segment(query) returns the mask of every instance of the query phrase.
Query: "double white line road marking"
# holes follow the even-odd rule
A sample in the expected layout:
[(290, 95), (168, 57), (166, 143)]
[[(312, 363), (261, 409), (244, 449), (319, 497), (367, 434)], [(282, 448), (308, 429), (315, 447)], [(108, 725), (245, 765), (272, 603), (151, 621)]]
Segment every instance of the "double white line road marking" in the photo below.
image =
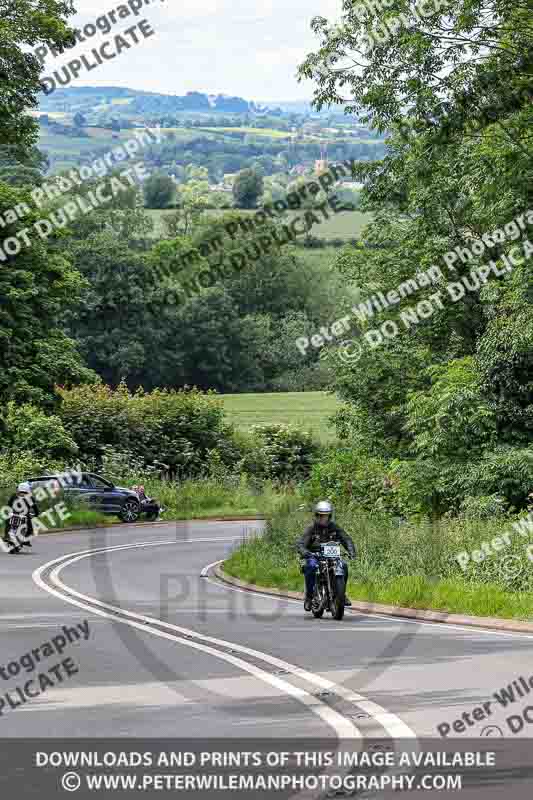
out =
[[(150, 547), (181, 544), (173, 540), (153, 541), (99, 548), (67, 554), (48, 562), (35, 570), (31, 577), (39, 587), (62, 600), (97, 615), (129, 626), (150, 634), (205, 653), (231, 664), (298, 701), (319, 717), (332, 728), (339, 739), (361, 739), (361, 732), (349, 718), (328, 705), (316, 695), (235, 655), (237, 653), (268, 664), (321, 690), (331, 692), (370, 716), (394, 738), (416, 738), (414, 732), (398, 717), (363, 696), (320, 676), (263, 652), (232, 642), (205, 635), (189, 629), (121, 608), (81, 593), (64, 583), (59, 577), (62, 570), (71, 565), (98, 554)], [(226, 541), (218, 537), (191, 539), (187, 543)]]

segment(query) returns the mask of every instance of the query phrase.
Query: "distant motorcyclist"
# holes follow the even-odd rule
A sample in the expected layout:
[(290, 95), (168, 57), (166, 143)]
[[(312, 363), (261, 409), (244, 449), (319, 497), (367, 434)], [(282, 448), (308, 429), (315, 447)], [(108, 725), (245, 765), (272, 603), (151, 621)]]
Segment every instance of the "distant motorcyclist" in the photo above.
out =
[[(347, 551), (351, 559), (356, 557), (355, 545), (349, 535), (333, 521), (333, 506), (327, 501), (321, 501), (316, 504), (314, 511), (315, 519), (306, 529), (296, 546), (299, 553), (306, 560), (303, 569), (306, 589), (304, 607), (306, 611), (312, 610), (312, 601), (315, 585), (318, 562), (316, 557), (320, 552), (321, 544), (337, 540)], [(343, 559), (345, 585), (348, 580), (348, 566)], [(345, 606), (351, 606), (351, 602), (346, 595), (345, 600)]]
[(36, 502), (33, 497), (31, 487), (28, 482), (23, 482), (18, 485), (16, 493), (9, 498), (7, 505), (11, 511), (10, 516), (6, 519), (4, 529), (4, 541), (10, 548), (10, 553), (19, 553), (23, 547), (31, 548), (32, 546), (30, 539), (34, 534), (32, 521), (32, 517), (39, 515), (39, 510)]

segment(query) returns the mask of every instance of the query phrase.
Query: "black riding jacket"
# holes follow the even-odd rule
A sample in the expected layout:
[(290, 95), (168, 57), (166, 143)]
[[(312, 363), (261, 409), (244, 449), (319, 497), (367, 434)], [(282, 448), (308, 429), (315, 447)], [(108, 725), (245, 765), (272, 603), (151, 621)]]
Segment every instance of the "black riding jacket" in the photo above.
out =
[(297, 542), (296, 547), (301, 556), (305, 557), (307, 553), (319, 553), (321, 544), (331, 541), (339, 542), (348, 552), (351, 558), (356, 557), (356, 549), (352, 540), (346, 532), (332, 521), (330, 521), (327, 527), (320, 527), (316, 521), (308, 526), (302, 536)]

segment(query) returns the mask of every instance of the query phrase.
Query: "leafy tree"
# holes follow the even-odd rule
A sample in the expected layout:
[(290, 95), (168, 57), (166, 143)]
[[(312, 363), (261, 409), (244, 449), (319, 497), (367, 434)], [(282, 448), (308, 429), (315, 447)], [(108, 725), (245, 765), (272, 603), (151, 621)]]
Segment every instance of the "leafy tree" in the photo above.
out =
[(316, 79), (315, 103), (319, 106), (336, 101), (346, 103), (346, 113), (365, 112), (364, 122), (370, 121), (378, 131), (390, 130), (392, 125), (402, 123), (409, 129), (429, 131), (438, 138), (468, 130), (474, 116), (483, 127), (507, 118), (515, 111), (525, 109), (529, 105), (532, 31), (527, 2), (504, 0), (495, 9), (489, 0), (461, 0), (453, 5), (437, 3), (425, 10), (423, 18), (418, 13), (418, 7), (396, 0), (388, 3), (385, 14), (379, 6), (362, 9), (345, 0), (342, 24), (332, 27), (324, 17), (314, 17), (312, 28), (321, 38), (321, 48), (308, 56), (299, 69), (300, 77)]
[(251, 209), (256, 207), (257, 202), (263, 191), (263, 177), (251, 169), (244, 169), (236, 176), (233, 186), (233, 194), (236, 206), (243, 209)]
[[(321, 38), (321, 47), (300, 66), (300, 76), (316, 78), (316, 106), (343, 101), (347, 112), (357, 114), (378, 132), (388, 132), (388, 153), (379, 162), (358, 164), (362, 182), (361, 209), (371, 212), (375, 221), (364, 230), (364, 247), (345, 250), (338, 264), (348, 283), (358, 285), (363, 299), (384, 295), (433, 267), (435, 279), (405, 293), (384, 311), (371, 310), (359, 324), (363, 333), (387, 320), (399, 333), (373, 349), (362, 339), (361, 359), (348, 363), (333, 350), (328, 354), (336, 373), (336, 387), (347, 403), (338, 417), (339, 430), (360, 456), (380, 456), (399, 482), (398, 493), (404, 508), (437, 515), (458, 508), (464, 498), (502, 494), (511, 506), (524, 507), (527, 485), (533, 483), (531, 354), (533, 350), (533, 318), (531, 302), (531, 256), (517, 239), (528, 236), (526, 212), (532, 205), (533, 154), (531, 132), (533, 117), (530, 78), (533, 32), (524, 3), (506, 0), (495, 7), (486, 0), (464, 0), (452, 6), (429, 8), (423, 19), (408, 4), (393, 0), (385, 11), (344, 3), (343, 24), (331, 28), (324, 18), (315, 18), (312, 25)], [(470, 273), (492, 261), (501, 272), (477, 284)], [(405, 314), (423, 300), (429, 303), (430, 314), (405, 325)], [(470, 280), (470, 289), (452, 301), (445, 284)], [(510, 275), (505, 274), (504, 259), (515, 246), (521, 252)], [(481, 238), (498, 228), (509, 233), (480, 248)], [(523, 233), (511, 222), (521, 217)], [(370, 33), (386, 23), (378, 38)], [(456, 252), (455, 261), (443, 255)], [(430, 299), (440, 291), (440, 302)]]
[(489, 308), (487, 325), (477, 345), (476, 360), (481, 375), (481, 390), (494, 414), (499, 438), (501, 442), (530, 444), (533, 438), (533, 318), (532, 303), (533, 273), (530, 262), (526, 261), (513, 272), (505, 284), (497, 288), (487, 287), (484, 291)]
[[(54, 384), (69, 385), (95, 379), (95, 375), (84, 367), (74, 342), (65, 335), (61, 323), (63, 312), (77, 303), (84, 286), (84, 281), (65, 256), (43, 241), (34, 230), (27, 246), (23, 245), (16, 255), (6, 257), (0, 267), (0, 373), (0, 407), (11, 400), (18, 403), (29, 402), (39, 405), (54, 405)], [(29, 193), (0, 184), (0, 217), (20, 203), (33, 207)], [(42, 215), (33, 213), (3, 228), (3, 248), (7, 239), (17, 241), (17, 232), (30, 228)]]
[(129, 385), (137, 386), (142, 382), (147, 365), (154, 356), (153, 339), (156, 327), (151, 304), (152, 288), (157, 281), (149, 260), (142, 254), (127, 248), (111, 231), (93, 233), (87, 239), (72, 243), (71, 250), (74, 263), (87, 282), (80, 304), (68, 317), (69, 327), (88, 363), (108, 384), (117, 385), (125, 378)]
[(212, 388), (221, 391), (235, 391), (262, 380), (262, 373), (257, 358), (262, 342), (260, 323), (241, 317), (235, 304), (222, 287), (217, 286), (202, 291), (181, 303), (176, 309), (161, 309), (161, 323), (164, 327), (164, 346), (160, 348), (157, 362), (153, 364), (154, 382), (172, 386), (194, 385), (202, 389)]
[(14, 146), (5, 146), (0, 149), (0, 181), (10, 185), (19, 187), (37, 185), (42, 183), (44, 174), (49, 164), (48, 158), (35, 147), (31, 147), (22, 156)]
[(174, 199), (176, 191), (176, 187), (172, 178), (167, 175), (159, 173), (151, 175), (144, 183), (144, 191), (145, 203), (147, 208), (160, 209), (168, 208), (172, 203)]
[(496, 425), (495, 416), (482, 392), (480, 375), (476, 373), (476, 366), (473, 357), (467, 357), (460, 360), (451, 361), (442, 366), (429, 368), (431, 386), (426, 390), (411, 393), (406, 406), (406, 427), (413, 435), (412, 450), (418, 454), (432, 455), (442, 460), (466, 460), (496, 443)]
[(42, 67), (36, 56), (26, 50), (41, 45), (58, 50), (74, 42), (74, 32), (67, 27), (66, 18), (75, 12), (70, 0), (17, 0), (17, 2), (2, 2), (1, 14), (0, 49), (1, 76), (0, 85), (0, 145), (13, 146), (21, 158), (38, 141), (38, 123), (27, 114), (27, 108), (37, 107), (37, 96), (41, 89), (40, 74)]
[[(178, 209), (169, 222), (170, 226), (167, 230), (186, 235), (194, 235), (201, 223), (204, 212), (210, 205), (210, 198), (208, 172), (206, 168), (197, 168), (189, 164), (185, 170), (184, 181), (177, 187), (177, 197), (176, 201)], [(174, 224), (179, 217), (179, 225)]]
[[(132, 188), (131, 192), (121, 192), (109, 203), (91, 213), (82, 215), (71, 222), (68, 230), (70, 237), (62, 242), (63, 247), (70, 248), (73, 241), (83, 241), (93, 234), (106, 232), (113, 235), (127, 247), (134, 250), (147, 251), (152, 245), (151, 235), (154, 228), (154, 221), (140, 205), (129, 206), (130, 202), (136, 203), (137, 191)], [(65, 195), (58, 204), (65, 204)]]

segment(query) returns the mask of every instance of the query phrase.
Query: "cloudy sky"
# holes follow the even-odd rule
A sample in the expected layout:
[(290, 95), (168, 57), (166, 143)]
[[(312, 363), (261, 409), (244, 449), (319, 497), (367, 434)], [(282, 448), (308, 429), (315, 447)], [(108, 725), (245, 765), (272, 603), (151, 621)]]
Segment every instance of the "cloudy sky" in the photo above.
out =
[[(333, 22), (340, 16), (341, 0), (148, 0), (138, 17), (123, 18), (108, 34), (100, 33), (69, 51), (68, 57), (46, 58), (44, 74), (50, 74), (61, 64), (84, 53), (144, 18), (148, 20), (156, 35), (142, 41), (89, 73), (82, 71), (74, 85), (112, 85), (175, 94), (196, 90), (208, 93), (226, 93), (239, 95), (249, 100), (294, 100), (309, 99), (312, 94), (312, 84), (299, 84), (295, 77), (296, 68), (308, 52), (316, 48), (317, 39), (309, 28), (312, 16), (323, 15)], [(69, 24), (78, 28), (117, 8), (128, 0), (73, 0), (78, 11)]]

